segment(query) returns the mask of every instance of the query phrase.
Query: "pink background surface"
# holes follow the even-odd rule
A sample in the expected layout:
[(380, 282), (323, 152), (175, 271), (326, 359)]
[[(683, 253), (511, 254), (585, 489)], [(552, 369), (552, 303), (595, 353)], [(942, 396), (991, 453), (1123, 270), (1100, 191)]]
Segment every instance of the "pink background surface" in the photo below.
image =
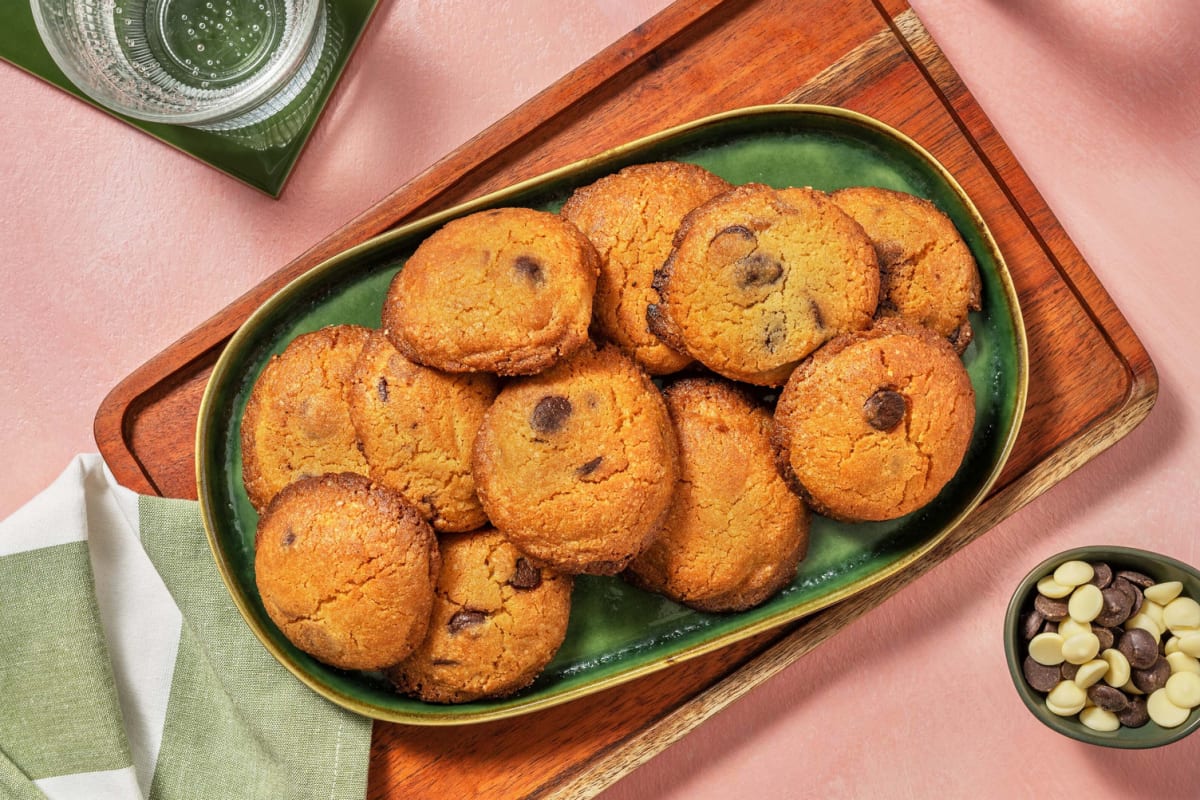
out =
[[(1004, 667), (999, 625), (1012, 588), (1036, 561), (1072, 546), (1104, 542), (1146, 547), (1200, 565), (1194, 529), (1200, 521), (1200, 439), (1191, 387), (1200, 386), (1197, 259), (1200, 243), (1200, 6), (1191, 0), (1086, 2), (1082, 0), (909, 0), (1147, 346), (1162, 381), (1157, 406), (1141, 427), (1025, 509), (606, 792), (606, 800), (645, 798), (973, 796), (1194, 797), (1200, 790), (1200, 735), (1156, 751), (1124, 752), (1088, 747), (1049, 732), (1024, 711)], [(101, 399), (128, 373), (345, 222), (667, 4), (666, 0), (497, 0), (484, 16), (475, 0), (383, 1), (280, 201), (271, 200), (7, 65), (0, 64), (0, 189), (0, 298), (0, 388), (1, 518), (49, 484), (75, 452), (93, 451), (92, 422)]]

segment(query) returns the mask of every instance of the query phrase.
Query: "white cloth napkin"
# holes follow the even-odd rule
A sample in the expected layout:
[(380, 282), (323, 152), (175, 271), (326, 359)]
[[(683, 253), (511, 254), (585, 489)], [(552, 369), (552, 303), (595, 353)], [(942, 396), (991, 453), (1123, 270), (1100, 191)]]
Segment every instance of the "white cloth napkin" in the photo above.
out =
[(371, 721), (340, 708), (309, 690), (274, 660), (239, 616), (214, 566), (195, 502), (140, 496), (118, 485), (98, 455), (77, 456), (54, 484), (0, 524), (0, 797), (103, 800), (134, 798), (362, 798), (365, 792)]

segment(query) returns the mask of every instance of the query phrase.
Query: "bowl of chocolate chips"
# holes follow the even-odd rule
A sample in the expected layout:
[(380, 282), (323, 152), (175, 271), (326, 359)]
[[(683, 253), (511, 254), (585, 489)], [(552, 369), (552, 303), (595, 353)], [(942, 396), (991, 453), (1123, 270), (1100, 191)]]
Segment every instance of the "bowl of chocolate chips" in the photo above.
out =
[(1034, 568), (1019, 585), (1006, 611), (1004, 639), (1008, 667), (1018, 694), (1034, 716), (1051, 729), (1082, 742), (1115, 748), (1138, 749), (1158, 747), (1181, 739), (1200, 727), (1200, 570), (1169, 557), (1137, 549), (1113, 546), (1093, 546), (1073, 549), (1051, 557)]

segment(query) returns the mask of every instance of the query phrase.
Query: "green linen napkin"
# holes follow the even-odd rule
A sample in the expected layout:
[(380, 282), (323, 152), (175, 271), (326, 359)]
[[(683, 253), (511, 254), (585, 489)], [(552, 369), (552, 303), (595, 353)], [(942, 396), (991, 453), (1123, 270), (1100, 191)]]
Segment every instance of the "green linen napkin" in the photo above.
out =
[(278, 664), (247, 627), (232, 602), (214, 565), (195, 502), (140, 496), (118, 485), (98, 455), (78, 456), (54, 484), (0, 524), (0, 796), (16, 798), (145, 798), (149, 800), (186, 798), (360, 798), (365, 794), (372, 721), (340, 708), (312, 692)]

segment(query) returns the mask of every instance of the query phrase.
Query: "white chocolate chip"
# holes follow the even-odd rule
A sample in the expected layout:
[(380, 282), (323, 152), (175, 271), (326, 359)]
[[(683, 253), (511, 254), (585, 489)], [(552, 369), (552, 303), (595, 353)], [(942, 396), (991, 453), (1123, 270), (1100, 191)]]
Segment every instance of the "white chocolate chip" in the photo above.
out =
[(1031, 657), (1040, 664), (1047, 666), (1054, 666), (1062, 663), (1064, 659), (1063, 650), (1064, 639), (1059, 633), (1046, 632), (1037, 635), (1029, 643), (1029, 652)]
[(1068, 602), (1068, 609), (1071, 618), (1079, 622), (1085, 622), (1089, 623), (1097, 617), (1104, 608), (1104, 600), (1100, 589), (1094, 585), (1085, 583), (1074, 590)]
[(1180, 596), (1164, 606), (1164, 617), (1168, 628), (1173, 632), (1179, 634), (1179, 629), (1192, 630), (1200, 627), (1200, 603), (1189, 597)]
[(1156, 584), (1145, 589), (1143, 593), (1145, 598), (1164, 606), (1179, 596), (1182, 590), (1182, 583), (1178, 581), (1169, 581)]
[(1163, 631), (1149, 614), (1139, 613), (1129, 618), (1123, 625), (1124, 629), (1128, 631), (1137, 628), (1143, 629), (1154, 637), (1156, 641), (1161, 638)]
[(1200, 632), (1190, 632), (1179, 635), (1178, 648), (1181, 652), (1200, 659)]
[(1164, 617), (1164, 607), (1153, 601), (1145, 600), (1139, 611), (1140, 614), (1144, 614), (1151, 618), (1156, 624), (1159, 630), (1165, 632), (1167, 628)]
[(1079, 713), (1084, 707), (1087, 697), (1086, 692), (1072, 681), (1063, 680), (1048, 693), (1046, 700), (1047, 706), (1053, 713), (1062, 716), (1072, 716)]
[(1168, 699), (1175, 705), (1184, 708), (1190, 709), (1200, 705), (1200, 674), (1189, 672), (1179, 672), (1171, 675), (1164, 686)]
[(1179, 651), (1165, 655), (1172, 674), (1180, 672), (1190, 672), (1200, 675), (1200, 660)]
[(1109, 668), (1108, 663), (1101, 659), (1094, 659), (1079, 666), (1073, 681), (1080, 687), (1086, 689), (1101, 680), (1107, 672)]
[(1179, 651), (1180, 636), (1171, 636), (1166, 642), (1164, 646), (1164, 655), (1169, 655)]
[(1081, 665), (1095, 658), (1099, 651), (1100, 645), (1098, 637), (1090, 633), (1081, 633), (1064, 640), (1061, 649), (1063, 659), (1072, 664)]
[(1144, 695), (1145, 693), (1137, 687), (1131, 680), (1124, 685), (1117, 688), (1129, 695)]
[(1060, 599), (1068, 596), (1074, 590), (1074, 586), (1059, 584), (1052, 575), (1044, 577), (1038, 581), (1037, 586), (1038, 592), (1047, 597), (1053, 599)]
[(1168, 697), (1165, 689), (1159, 689), (1150, 694), (1147, 700), (1147, 711), (1151, 719), (1160, 726), (1166, 728), (1176, 727), (1184, 723), (1189, 715), (1189, 709), (1181, 707), (1172, 702)]
[(1108, 670), (1104, 677), (1105, 682), (1116, 688), (1120, 688), (1129, 683), (1131, 676), (1131, 666), (1123, 653), (1113, 648), (1109, 648), (1099, 655), (1108, 665)]
[(1079, 560), (1066, 561), (1057, 567), (1053, 574), (1053, 578), (1058, 584), (1073, 587), (1085, 584), (1093, 578), (1094, 570), (1089, 563)]
[(1118, 730), (1120, 726), (1120, 721), (1114, 713), (1093, 705), (1082, 710), (1079, 715), (1080, 721), (1087, 727), (1093, 730), (1106, 732)]
[(1057, 631), (1065, 640), (1075, 635), (1093, 632), (1090, 623), (1078, 621), (1069, 617), (1057, 625)]

